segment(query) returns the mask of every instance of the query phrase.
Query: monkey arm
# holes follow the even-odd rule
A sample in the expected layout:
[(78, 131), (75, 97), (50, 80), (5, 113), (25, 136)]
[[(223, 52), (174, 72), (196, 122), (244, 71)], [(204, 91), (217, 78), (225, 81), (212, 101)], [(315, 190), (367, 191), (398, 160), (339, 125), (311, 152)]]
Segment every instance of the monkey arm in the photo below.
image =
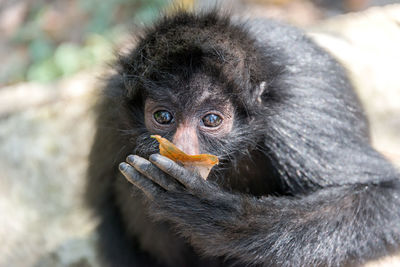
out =
[[(382, 251), (382, 246), (388, 250), (397, 248), (400, 242), (400, 188), (398, 180), (379, 184), (355, 184), (326, 188), (302, 197), (267, 197), (259, 198), (229, 193), (189, 172), (172, 161), (159, 155), (152, 155), (149, 161), (137, 156), (128, 156), (129, 165), (122, 162), (120, 169), (130, 182), (141, 189), (151, 201), (151, 215), (159, 220), (167, 220), (175, 224), (178, 231), (190, 241), (193, 246), (210, 256), (221, 256), (231, 259), (235, 259), (244, 264), (257, 264), (295, 266), (340, 265), (346, 262), (350, 263), (358, 260), (379, 257), (373, 251)], [(179, 183), (170, 178), (175, 178)]]

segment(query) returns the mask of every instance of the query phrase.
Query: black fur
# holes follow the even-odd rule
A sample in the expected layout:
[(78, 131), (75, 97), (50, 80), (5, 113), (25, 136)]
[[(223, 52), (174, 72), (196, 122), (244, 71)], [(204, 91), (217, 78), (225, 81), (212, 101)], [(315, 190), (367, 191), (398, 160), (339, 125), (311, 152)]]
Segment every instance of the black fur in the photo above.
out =
[[(110, 79), (98, 108), (97, 132), (90, 158), (88, 189), (88, 201), (102, 217), (100, 241), (106, 261), (111, 266), (198, 266), (260, 265), (265, 266), (341, 266), (345, 264), (357, 264), (389, 254), (398, 249), (400, 242), (400, 192), (399, 173), (369, 143), (368, 126), (362, 110), (343, 69), (331, 56), (316, 45), (299, 30), (268, 20), (237, 22), (213, 12), (202, 14), (179, 13), (165, 17), (145, 32), (132, 53), (121, 57), (116, 67), (117, 73)], [(147, 97), (171, 102), (183, 113), (195, 106), (197, 97), (206, 88), (212, 88), (216, 105), (225, 98), (232, 102), (235, 108), (235, 122), (231, 133), (224, 139), (212, 139), (200, 135), (201, 152), (218, 155), (222, 163), (213, 169), (209, 178), (213, 197), (197, 198), (189, 192), (176, 193), (160, 196), (156, 205), (146, 200), (141, 191), (127, 182), (119, 172), (117, 166), (130, 152), (145, 157), (158, 152), (157, 142), (150, 138), (143, 121), (143, 102)], [(258, 102), (257, 96), (264, 81), (266, 86)]]

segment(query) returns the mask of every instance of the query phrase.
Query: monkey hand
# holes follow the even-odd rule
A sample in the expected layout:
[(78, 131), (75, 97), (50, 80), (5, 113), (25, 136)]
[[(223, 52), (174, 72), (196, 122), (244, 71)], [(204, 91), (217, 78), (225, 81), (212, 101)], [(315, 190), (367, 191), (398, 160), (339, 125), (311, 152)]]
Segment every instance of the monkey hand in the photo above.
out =
[(128, 181), (141, 190), (147, 197), (150, 201), (151, 207), (150, 215), (156, 219), (174, 222), (186, 229), (190, 229), (191, 224), (199, 226), (202, 222), (209, 225), (215, 223), (219, 218), (223, 222), (227, 223), (229, 217), (234, 217), (238, 215), (240, 209), (241, 197), (223, 190), (215, 184), (209, 181), (202, 179), (199, 175), (184, 168), (175, 162), (165, 157), (158, 154), (154, 154), (149, 157), (149, 161), (136, 155), (129, 155), (126, 160), (129, 164), (125, 163), (121, 163), (119, 167), (121, 171)]

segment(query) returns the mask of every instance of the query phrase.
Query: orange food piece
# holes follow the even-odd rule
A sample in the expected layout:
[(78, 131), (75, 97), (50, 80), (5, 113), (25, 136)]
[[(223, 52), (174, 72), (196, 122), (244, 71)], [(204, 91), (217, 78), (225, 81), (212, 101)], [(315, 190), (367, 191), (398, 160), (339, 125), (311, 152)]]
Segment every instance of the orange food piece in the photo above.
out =
[(151, 135), (151, 137), (156, 139), (159, 143), (160, 154), (171, 159), (173, 161), (182, 163), (187, 168), (196, 170), (204, 179), (206, 179), (210, 171), (213, 166), (219, 163), (218, 157), (214, 155), (209, 154), (189, 155), (184, 152), (177, 147), (172, 143), (159, 135)]

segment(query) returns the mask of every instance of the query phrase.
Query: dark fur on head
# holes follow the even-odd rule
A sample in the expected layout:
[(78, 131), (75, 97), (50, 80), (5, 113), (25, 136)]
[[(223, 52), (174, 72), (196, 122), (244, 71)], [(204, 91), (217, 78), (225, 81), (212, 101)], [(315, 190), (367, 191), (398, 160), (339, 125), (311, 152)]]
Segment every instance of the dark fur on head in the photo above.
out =
[(142, 88), (149, 93), (156, 93), (162, 88), (171, 88), (171, 83), (188, 80), (194, 73), (199, 71), (213, 78), (221, 84), (225, 94), (236, 98), (240, 96), (242, 103), (238, 103), (248, 108), (254, 104), (248, 101), (264, 80), (274, 81), (273, 77), (279, 74), (281, 70), (280, 66), (274, 65), (275, 61), (265, 52), (265, 48), (258, 45), (241, 26), (232, 24), (228, 16), (221, 17), (215, 12), (200, 15), (182, 12), (170, 17), (166, 17), (150, 28), (146, 30), (139, 42), (137, 48), (129, 54), (120, 58), (120, 68), (125, 78), (129, 95), (134, 95), (136, 91)]
[[(174, 98), (178, 104), (185, 103), (189, 107), (196, 102), (200, 94), (206, 89), (211, 89), (214, 96), (214, 102), (219, 97), (231, 101), (235, 107), (235, 124), (232, 131), (226, 139), (211, 139), (200, 135), (203, 153), (211, 153), (220, 157), (221, 164), (213, 170), (214, 177), (227, 185), (232, 185), (235, 179), (245, 176), (238, 166), (241, 159), (245, 157), (251, 162), (251, 152), (258, 149), (259, 143), (263, 141), (264, 123), (257, 120), (262, 113), (265, 117), (275, 109), (272, 105), (267, 109), (257, 101), (257, 96), (268, 101), (274, 100), (273, 105), (278, 105), (280, 99), (274, 87), (284, 69), (273, 60), (263, 47), (259, 46), (243, 27), (231, 23), (229, 16), (220, 16), (215, 12), (200, 15), (182, 12), (172, 17), (166, 17), (154, 26), (145, 30), (143, 37), (138, 42), (137, 48), (129, 54), (120, 57), (119, 65), (120, 73), (124, 80), (127, 95), (125, 107), (136, 107), (129, 116), (126, 133), (136, 136), (135, 154), (147, 157), (151, 154), (157, 152), (157, 142), (149, 138), (149, 134), (144, 127), (142, 117), (133, 114), (138, 112), (137, 108), (143, 106), (143, 100), (147, 97), (168, 101)], [(217, 178), (222, 177), (224, 170), (232, 170), (240, 172), (239, 177), (232, 172), (226, 181)], [(141, 125), (133, 129), (129, 129), (132, 125)], [(240, 181), (240, 187), (243, 187), (244, 181)], [(173, 132), (164, 137), (170, 138)], [(132, 119), (138, 120), (133, 123)]]

